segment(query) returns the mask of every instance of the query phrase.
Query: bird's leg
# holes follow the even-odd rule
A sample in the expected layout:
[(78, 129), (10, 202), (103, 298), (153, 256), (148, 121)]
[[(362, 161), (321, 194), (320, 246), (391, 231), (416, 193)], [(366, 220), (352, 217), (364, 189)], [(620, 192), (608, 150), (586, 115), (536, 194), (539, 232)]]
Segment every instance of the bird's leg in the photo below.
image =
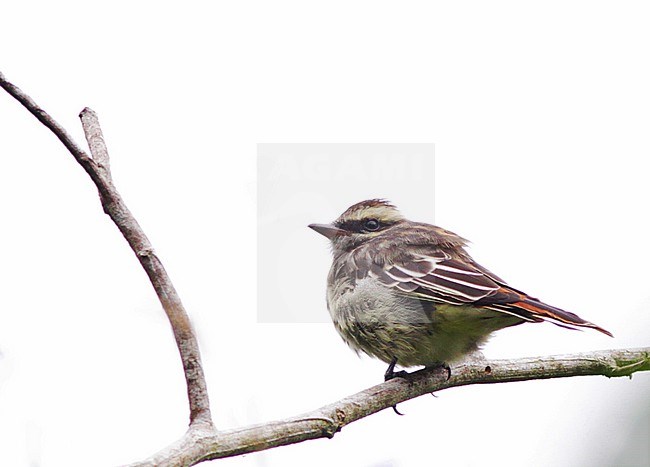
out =
[(396, 365), (397, 361), (397, 357), (394, 356), (391, 361), (384, 375), (384, 380), (387, 381), (394, 378), (394, 369)]
[(397, 363), (397, 357), (393, 357), (389, 366), (385, 373), (384, 378), (385, 381), (388, 381), (397, 377), (401, 377), (403, 378), (409, 375), (409, 373), (403, 370), (401, 371), (395, 372), (394, 369)]
[[(397, 357), (394, 356), (391, 361), (388, 368), (385, 373), (384, 378), (386, 382), (397, 377), (404, 377), (408, 375), (408, 372), (404, 371), (395, 372), (394, 369), (397, 363)], [(393, 405), (392, 408), (397, 415), (405, 415), (397, 410), (397, 405)]]

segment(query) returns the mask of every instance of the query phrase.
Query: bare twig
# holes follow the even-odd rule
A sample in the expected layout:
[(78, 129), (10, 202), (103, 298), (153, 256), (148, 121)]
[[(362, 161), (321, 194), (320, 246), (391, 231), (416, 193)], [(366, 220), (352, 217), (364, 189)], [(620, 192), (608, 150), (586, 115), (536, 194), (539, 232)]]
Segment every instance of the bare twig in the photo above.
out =
[(545, 357), (536, 357), (511, 360), (471, 360), (452, 368), (451, 377), (447, 380), (447, 371), (443, 369), (423, 370), (414, 373), (407, 379), (397, 378), (365, 390), (341, 400), (308, 413), (286, 419), (238, 429), (218, 432), (211, 434), (207, 431), (190, 431), (184, 438), (145, 461), (131, 466), (194, 465), (204, 460), (235, 456), (324, 437), (331, 438), (346, 425), (399, 403), (428, 393), (450, 388), (475, 384), (487, 384), (578, 376), (599, 375), (610, 377), (629, 376), (638, 371), (650, 371), (650, 347), (639, 349), (599, 351), (590, 353)]
[(495, 383), (589, 375), (603, 375), (608, 377), (629, 376), (638, 371), (650, 371), (650, 348), (603, 351), (584, 354), (512, 360), (469, 360), (453, 368), (450, 379), (445, 370), (424, 370), (416, 372), (405, 379), (398, 378), (370, 388), (337, 402), (300, 416), (229, 431), (216, 431), (211, 420), (208, 396), (197, 341), (189, 320), (178, 295), (148, 239), (124, 203), (112, 182), (108, 153), (97, 115), (90, 109), (84, 109), (80, 115), (92, 157), (77, 145), (60, 125), (28, 96), (4, 78), (0, 72), (0, 86), (15, 98), (59, 138), (89, 175), (97, 187), (104, 210), (111, 218), (127, 240), (146, 272), (171, 323), (185, 372), (190, 408), (190, 426), (184, 437), (143, 462), (134, 464), (138, 466), (193, 465), (206, 460), (234, 456), (323, 437), (331, 437), (348, 424), (409, 399), (431, 392), (465, 385)]
[(84, 131), (85, 136), (93, 159), (96, 163), (99, 169), (104, 170), (107, 177), (112, 178), (110, 170), (110, 161), (108, 151), (99, 122), (97, 114), (89, 108), (84, 108), (80, 114), (80, 117)]
[(91, 177), (98, 190), (103, 208), (122, 233), (145, 270), (170, 321), (180, 354), (185, 374), (190, 408), (190, 424), (198, 423), (212, 426), (207, 388), (201, 364), (200, 353), (197, 340), (188, 316), (176, 291), (160, 260), (155, 253), (151, 244), (136, 220), (127, 207), (113, 184), (110, 171), (109, 158), (99, 122), (95, 113), (87, 108), (81, 112), (80, 117), (93, 157), (89, 156), (54, 119), (23, 91), (5, 79), (4, 75), (0, 72), (0, 86), (22, 104), (25, 108), (54, 133)]

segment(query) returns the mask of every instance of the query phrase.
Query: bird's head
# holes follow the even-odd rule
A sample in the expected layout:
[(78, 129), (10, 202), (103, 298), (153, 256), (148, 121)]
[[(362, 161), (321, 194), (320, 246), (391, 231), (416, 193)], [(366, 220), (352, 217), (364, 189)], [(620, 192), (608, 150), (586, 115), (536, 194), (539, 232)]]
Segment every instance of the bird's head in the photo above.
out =
[(332, 243), (334, 251), (348, 251), (380, 235), (386, 230), (406, 220), (397, 209), (386, 200), (378, 199), (373, 199), (360, 202), (350, 207), (331, 224), (310, 224), (309, 227), (328, 238)]

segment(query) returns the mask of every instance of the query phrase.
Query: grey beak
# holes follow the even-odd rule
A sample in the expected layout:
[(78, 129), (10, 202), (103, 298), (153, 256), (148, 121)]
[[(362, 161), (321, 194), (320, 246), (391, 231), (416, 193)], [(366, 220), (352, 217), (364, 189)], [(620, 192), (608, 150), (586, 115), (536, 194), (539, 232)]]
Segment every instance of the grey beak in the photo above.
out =
[(341, 235), (345, 233), (345, 231), (336, 227), (331, 224), (311, 224), (307, 226), (312, 229), (326, 237), (331, 240), (338, 235)]

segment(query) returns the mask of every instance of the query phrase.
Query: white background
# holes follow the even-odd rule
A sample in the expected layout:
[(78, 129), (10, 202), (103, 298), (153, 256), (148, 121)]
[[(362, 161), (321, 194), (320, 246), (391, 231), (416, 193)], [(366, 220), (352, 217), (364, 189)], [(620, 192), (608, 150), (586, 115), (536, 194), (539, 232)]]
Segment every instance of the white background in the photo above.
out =
[[(385, 368), (377, 361), (356, 358), (328, 324), (258, 324), (256, 309), (256, 143), (371, 142), (436, 143), (436, 222), (472, 240), (474, 257), (515, 286), (612, 330), (615, 340), (594, 332), (570, 332), (548, 324), (524, 326), (499, 332), (484, 350), (488, 357), (512, 357), (650, 345), (648, 130), (650, 123), (649, 13), (646, 2), (545, 2), (536, 6), (514, 2), (434, 4), (427, 2), (203, 2), (103, 2), (12, 2), (0, 16), (1, 70), (28, 92), (82, 142), (77, 113), (86, 105), (99, 112), (111, 154), (115, 181), (165, 263), (197, 327), (217, 426), (227, 429), (308, 411), (379, 382)], [(187, 417), (184, 382), (169, 327), (144, 273), (114, 226), (102, 212), (90, 180), (59, 142), (9, 96), (0, 92), (0, 288), (0, 466), (62, 466), (113, 465), (144, 458), (184, 433)], [(385, 466), (438, 465), (648, 465), (650, 376), (642, 373), (631, 379), (581, 378), (455, 389), (400, 405), (404, 418), (385, 411), (347, 427), (333, 439), (313, 441), (220, 462), (229, 466), (340, 465)], [(324, 240), (301, 225), (287, 225), (287, 232), (302, 232), (304, 269), (291, 278), (297, 300), (307, 308), (325, 307), (322, 294), (304, 293), (303, 282), (324, 281), (330, 260)], [(314, 206), (314, 221), (329, 221), (355, 201), (331, 192), (330, 207)], [(418, 200), (400, 196), (393, 200), (408, 218), (433, 221)], [(389, 190), (377, 185), (377, 197)]]

